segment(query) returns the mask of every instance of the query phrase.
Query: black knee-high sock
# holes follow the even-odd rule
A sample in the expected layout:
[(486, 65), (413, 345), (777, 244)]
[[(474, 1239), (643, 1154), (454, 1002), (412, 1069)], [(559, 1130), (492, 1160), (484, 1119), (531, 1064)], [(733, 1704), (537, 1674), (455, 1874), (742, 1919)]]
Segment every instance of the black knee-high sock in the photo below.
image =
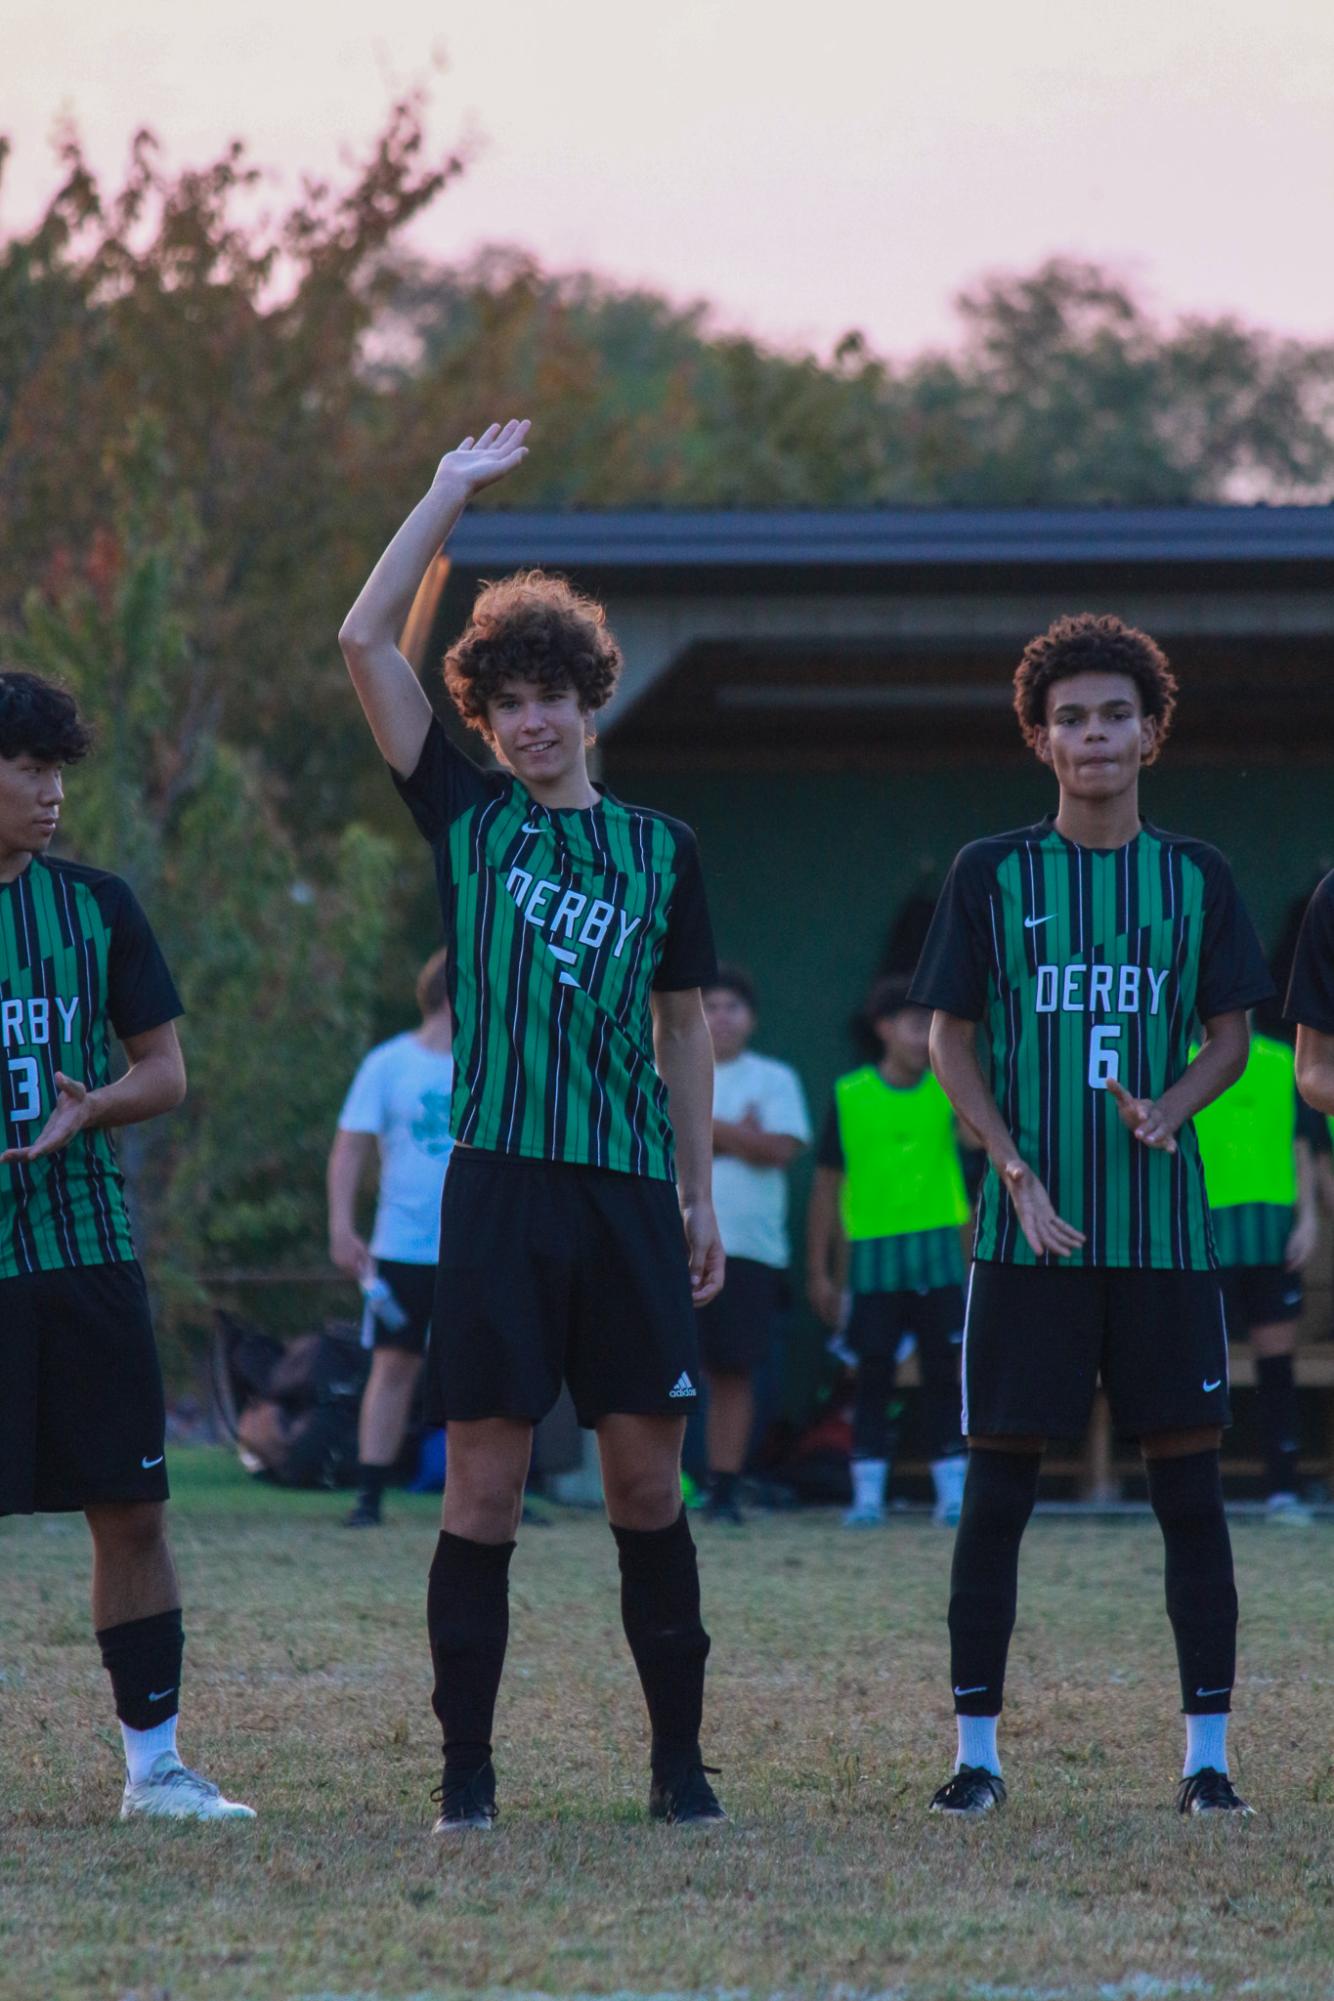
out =
[(922, 1410), (924, 1439), (931, 1461), (957, 1455), (965, 1450), (961, 1430), (961, 1397), (958, 1350), (943, 1333), (933, 1332), (930, 1336), (919, 1339), (918, 1347), (922, 1386)]
[(1234, 1679), (1238, 1612), (1231, 1547), (1223, 1500), (1219, 1452), (1215, 1450), (1180, 1457), (1145, 1461), (1149, 1496), (1164, 1536), (1166, 1606), (1176, 1643), (1185, 1713), (1227, 1713)]
[(427, 1615), (434, 1674), (433, 1708), (443, 1730), (446, 1776), (451, 1780), (470, 1777), (490, 1758), (493, 1717), (508, 1639), (508, 1570), (515, 1543), (484, 1544), (441, 1531), (429, 1574)]
[(705, 1668), (711, 1642), (702, 1624), (696, 1553), (684, 1509), (670, 1528), (642, 1532), (611, 1524), (619, 1554), (623, 1626), (642, 1684), (651, 1725), (653, 1770), (659, 1774), (681, 1760), (698, 1758)]
[(184, 1643), (182, 1615), (178, 1607), (164, 1612), (96, 1631), (103, 1664), (110, 1676), (117, 1718), (131, 1729), (148, 1730), (178, 1714)]
[(888, 1459), (888, 1407), (896, 1381), (896, 1363), (894, 1355), (863, 1357), (858, 1364), (853, 1411), (852, 1438), (852, 1458), (879, 1461)]
[(951, 1671), (956, 1714), (989, 1716), (1001, 1713), (1008, 1646), (1016, 1615), (1018, 1558), (1021, 1540), (1036, 1500), (1041, 1454), (975, 1449), (970, 1452), (961, 1515), (954, 1548), (948, 1621), (951, 1641)]
[(1259, 1414), (1265, 1457), (1267, 1494), (1297, 1492), (1299, 1444), (1298, 1404), (1292, 1355), (1258, 1357), (1256, 1364)]

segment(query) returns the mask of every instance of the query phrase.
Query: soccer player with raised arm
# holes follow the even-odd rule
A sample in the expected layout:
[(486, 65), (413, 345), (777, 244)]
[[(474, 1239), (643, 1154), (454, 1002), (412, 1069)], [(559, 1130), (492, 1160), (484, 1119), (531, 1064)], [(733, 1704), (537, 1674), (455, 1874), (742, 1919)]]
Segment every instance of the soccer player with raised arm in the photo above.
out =
[(1100, 1374), (1118, 1430), (1138, 1438), (1165, 1548), (1166, 1603), (1177, 1652), (1188, 1745), (1177, 1800), (1181, 1813), (1249, 1812), (1229, 1780), (1225, 1732), (1235, 1670), (1237, 1602), (1219, 1467), (1222, 1428), (1229, 1422), (1226, 1326), (1193, 1115), (1242, 1075), (1248, 1048), (1246, 1010), (1273, 992), (1268, 969), (1223, 857), (1205, 842), (1167, 833), (1141, 819), (1139, 773), (1158, 756), (1171, 724), (1177, 685), (1155, 641), (1111, 616), (1062, 617), (1026, 648), (1015, 677), (1015, 707), (1026, 740), (1060, 785), (1054, 817), (970, 844), (954, 860), (912, 985), (915, 1000), (934, 1010), (930, 1055), (941, 1084), (990, 1157), (979, 1206), (964, 1333), (963, 1416), (970, 1457), (952, 1570), (949, 1623), (959, 1759), (931, 1806), (942, 1813), (979, 1815), (1005, 1800), (996, 1736), (1016, 1600), (1019, 1544), (1033, 1507), (1046, 1439), (1082, 1435)]
[[(69, 694), (33, 674), (0, 672), (0, 1515), (81, 1511), (92, 1533), (92, 1619), (119, 1718), (127, 1766), (120, 1818), (252, 1819), (253, 1810), (223, 1798), (217, 1786), (183, 1764), (175, 1749), (184, 1642), (178, 1582), (165, 1532), (165, 1405), (145, 1280), (136, 1258), (112, 1131), (171, 1111), (185, 1096), (185, 1071), (175, 1026), (182, 1005), (148, 920), (127, 884), (110, 873), (49, 855), (63, 803), (63, 771), (86, 755), (92, 741)], [(112, 1082), (112, 1036), (129, 1064)]]
[(695, 838), (680, 822), (618, 801), (588, 777), (589, 719), (612, 695), (621, 658), (600, 606), (536, 570), (484, 587), (444, 669), (454, 707), (497, 755), (499, 771), (483, 771), (451, 744), (396, 640), (422, 578), (473, 494), (523, 462), (528, 423), (508, 422), (451, 451), (374, 570), (339, 633), (345, 659), (381, 754), (433, 855), (448, 944), (456, 1069), (452, 1113), (455, 1147), (442, 1201), (440, 1291), (427, 1358), (427, 1415), (447, 1425), (447, 1493), (428, 1589), (428, 1623), (445, 1760), (437, 1834), (495, 1823), (491, 1733), (508, 1629), (507, 1579), (535, 1426), (568, 1382), (581, 1423), (596, 1429), (609, 1517), (619, 1552), (623, 1625), (643, 1686), (652, 1730), (650, 1814), (674, 1823), (722, 1820), (699, 1750), (706, 1653), (695, 1552), (681, 1504), (679, 1467), (685, 1415), (698, 1394), (699, 1362), (693, 1312), (721, 1290), (724, 1260), (711, 1199), (712, 1048), (700, 996), (717, 969)]
[(1303, 919), (1286, 999), (1286, 1017), (1297, 1025), (1296, 1076), (1300, 1093), (1313, 1110), (1334, 1117), (1334, 870), (1318, 884)]

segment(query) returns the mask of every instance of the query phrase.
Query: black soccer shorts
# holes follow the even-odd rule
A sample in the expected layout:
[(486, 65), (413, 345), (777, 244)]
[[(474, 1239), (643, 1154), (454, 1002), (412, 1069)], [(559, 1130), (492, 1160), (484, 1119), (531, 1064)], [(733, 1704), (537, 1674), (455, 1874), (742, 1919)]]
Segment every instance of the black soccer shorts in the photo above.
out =
[(456, 1145), (444, 1185), (441, 1216), (441, 1253), (426, 1366), (426, 1415), (434, 1423), (504, 1417), (538, 1422), (556, 1403), (563, 1380), (568, 1385), (581, 1426), (615, 1413), (688, 1416), (698, 1397), (699, 1350), (683, 1227), (675, 1187), (665, 1181), (592, 1167), (528, 1160)]
[(787, 1272), (752, 1259), (736, 1257), (727, 1259), (726, 1284), (719, 1296), (698, 1311), (698, 1334), (704, 1366), (719, 1374), (749, 1374), (761, 1366), (769, 1357), (775, 1343), (780, 1316), (788, 1300)]
[(387, 1318), (367, 1301), (363, 1315), (361, 1340), (363, 1347), (376, 1350), (390, 1348), (419, 1356), (424, 1353), (432, 1319), (436, 1282), (436, 1266), (377, 1258), (376, 1273), (389, 1287), (394, 1305), (403, 1317), (400, 1326), (389, 1325), (394, 1313)]
[(964, 1295), (958, 1284), (927, 1289), (855, 1294), (842, 1343), (860, 1360), (894, 1359), (905, 1337), (914, 1336), (920, 1350), (959, 1343), (964, 1322)]
[(159, 1502), (167, 1500), (164, 1393), (145, 1283), (137, 1261), (125, 1261), (0, 1279), (0, 1515), (77, 1510), (104, 1502)]
[(1117, 1431), (1136, 1438), (1158, 1431), (1224, 1426), (1229, 1423), (1227, 1329), (1218, 1273), (1102, 1268), (1025, 1267), (978, 1261), (972, 1268), (967, 1299), (963, 1349), (963, 1430), (975, 1436), (1040, 1435), (1077, 1440), (1086, 1428), (1095, 1389), (1101, 1378)]
[(1233, 1340), (1244, 1340), (1254, 1327), (1291, 1323), (1299, 1319), (1303, 1308), (1304, 1294), (1301, 1276), (1281, 1266), (1226, 1267), (1220, 1273), (1229, 1331)]

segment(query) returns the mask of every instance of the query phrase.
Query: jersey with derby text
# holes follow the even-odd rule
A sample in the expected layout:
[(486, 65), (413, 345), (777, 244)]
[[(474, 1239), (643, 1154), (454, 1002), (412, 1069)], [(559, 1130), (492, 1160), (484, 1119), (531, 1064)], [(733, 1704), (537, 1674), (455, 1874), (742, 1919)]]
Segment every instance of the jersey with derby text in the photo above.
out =
[(1086, 1244), (1067, 1258), (1036, 1254), (1027, 1243), (996, 1169), (989, 1165), (979, 1203), (974, 1255), (981, 1260), (1019, 1264), (1206, 1270), (1216, 1265), (1198, 1143), (1189, 1121), (1178, 1133), (1176, 1153), (1146, 1148), (1125, 1127), (1107, 1085), (1114, 1078), (1138, 1098), (1157, 1098), (1185, 1071), (1197, 1022), (1250, 1007), (1274, 993), (1263, 954), (1223, 856), (1209, 844), (1144, 825), (1134, 840), (1115, 850), (1085, 849), (1065, 839), (1051, 821), (972, 843), (956, 857), (935, 912), (912, 988), (914, 1002), (981, 1024), (985, 1074), (1019, 1153), (1045, 1185), (1060, 1216), (1086, 1234)]
[[(146, 916), (128, 885), (112, 873), (36, 854), (20, 876), (0, 886), (0, 1148), (27, 1145), (38, 1137), (58, 1101), (57, 1070), (96, 1090), (111, 1082), (111, 1033), (123, 1040), (162, 1025), (182, 1014), (181, 1002)], [(109, 1131), (82, 1130), (63, 1148), (36, 1161), (0, 1164), (0, 1278), (129, 1260), (135, 1255), (119, 1166)]]
[(716, 974), (716, 959), (695, 838), (683, 823), (601, 793), (589, 809), (546, 809), (510, 773), (481, 771), (453, 745), (433, 719), (415, 772), (394, 781), (433, 852), (446, 936), (456, 1064), (451, 1123), (457, 1142), (501, 1154), (612, 1169), (660, 1179), (674, 1179), (674, 1146), (665, 1086), (654, 1065), (651, 994), (706, 986)]

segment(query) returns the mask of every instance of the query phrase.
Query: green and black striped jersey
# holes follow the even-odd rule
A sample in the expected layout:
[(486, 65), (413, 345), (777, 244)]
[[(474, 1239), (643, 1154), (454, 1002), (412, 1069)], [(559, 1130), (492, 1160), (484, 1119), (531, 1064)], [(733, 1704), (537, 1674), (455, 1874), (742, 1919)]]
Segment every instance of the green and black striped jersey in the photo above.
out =
[(1274, 993), (1265, 960), (1226, 863), (1214, 847), (1143, 825), (1136, 839), (1116, 850), (1084, 849), (1066, 840), (1049, 820), (971, 844), (956, 857), (932, 922), (911, 992), (915, 1002), (981, 1024), (985, 1073), (1020, 1154), (1045, 1184), (1060, 1215), (1085, 1233), (1086, 1244), (1069, 1258), (1038, 1257), (1026, 1242), (995, 1168), (988, 1168), (979, 1205), (974, 1255), (988, 1262), (1210, 1270), (1215, 1263), (1199, 1146), (1189, 1123), (1178, 1132), (1176, 1153), (1147, 1149), (1125, 1128), (1106, 1083), (1115, 1078), (1137, 1097), (1156, 1098), (1184, 1072), (1198, 1022), (1253, 1006)]
[(456, 1140), (481, 1150), (674, 1179), (674, 1148), (665, 1087), (654, 1066), (651, 993), (705, 986), (716, 974), (716, 959), (696, 843), (688, 827), (661, 814), (621, 803), (604, 790), (592, 809), (546, 810), (511, 773), (481, 771), (452, 744), (434, 720), (414, 774), (394, 780), (434, 853), (449, 959), (456, 1067), (451, 1122)]
[[(182, 1005), (147, 918), (128, 885), (109, 872), (36, 854), (22, 875), (0, 886), (0, 1126), (5, 1148), (32, 1143), (57, 1104), (56, 1070), (97, 1090), (111, 1081), (111, 1033), (124, 1040), (179, 1017)], [(108, 1130), (80, 1131), (64, 1149), (32, 1161), (0, 1164), (0, 1278), (132, 1259), (135, 1254), (115, 1150)]]

